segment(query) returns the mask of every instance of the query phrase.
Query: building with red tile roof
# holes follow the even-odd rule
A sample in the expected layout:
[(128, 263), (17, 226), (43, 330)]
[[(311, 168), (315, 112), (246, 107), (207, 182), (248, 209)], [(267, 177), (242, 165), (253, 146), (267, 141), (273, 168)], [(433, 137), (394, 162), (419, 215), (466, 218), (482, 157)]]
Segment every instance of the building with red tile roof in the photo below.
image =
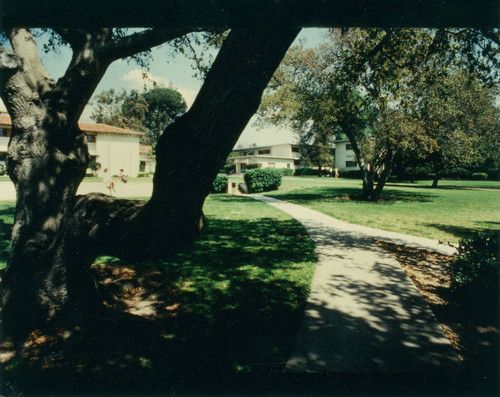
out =
[[(154, 172), (154, 158), (151, 147), (144, 147), (144, 150), (140, 145), (140, 138), (144, 133), (113, 126), (97, 123), (79, 123), (79, 128), (87, 134), (87, 143), (91, 160), (101, 163), (101, 170), (108, 168), (112, 175), (117, 174), (123, 169), (125, 174), (134, 177), (138, 175), (140, 171), (145, 172)], [(11, 135), (12, 125), (10, 116), (4, 112), (0, 112), (0, 164), (4, 163), (6, 159), (9, 139)]]

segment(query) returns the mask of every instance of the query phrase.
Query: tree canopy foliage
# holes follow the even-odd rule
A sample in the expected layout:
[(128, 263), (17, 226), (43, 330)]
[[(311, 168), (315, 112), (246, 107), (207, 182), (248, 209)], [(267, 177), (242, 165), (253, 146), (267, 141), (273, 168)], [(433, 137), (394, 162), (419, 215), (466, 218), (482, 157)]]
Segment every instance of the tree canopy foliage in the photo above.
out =
[(304, 139), (329, 135), (339, 139), (349, 139), (363, 175), (363, 197), (367, 200), (377, 200), (390, 173), (395, 157), (404, 152), (411, 152), (413, 156), (426, 157), (435, 149), (438, 142), (424, 122), (420, 99), (424, 94), (419, 87), (432, 84), (431, 74), (438, 75), (444, 78), (461, 70), (470, 70), (468, 76), (486, 89), (494, 84), (498, 75), (498, 45), (480, 32), (471, 30), (389, 29), (347, 29), (331, 31), (327, 42), (315, 48), (294, 47), (289, 52), (274, 76), (260, 109), (261, 116), (266, 120), (276, 124), (288, 124)]
[(124, 90), (117, 92), (113, 89), (103, 92), (95, 96), (92, 101), (94, 108), (91, 117), (96, 122), (133, 130), (146, 132), (147, 136), (143, 143), (155, 146), (160, 136), (166, 127), (186, 112), (187, 108), (186, 102), (178, 91), (172, 88), (159, 87), (155, 87), (140, 94), (137, 90), (132, 90), (129, 94)]

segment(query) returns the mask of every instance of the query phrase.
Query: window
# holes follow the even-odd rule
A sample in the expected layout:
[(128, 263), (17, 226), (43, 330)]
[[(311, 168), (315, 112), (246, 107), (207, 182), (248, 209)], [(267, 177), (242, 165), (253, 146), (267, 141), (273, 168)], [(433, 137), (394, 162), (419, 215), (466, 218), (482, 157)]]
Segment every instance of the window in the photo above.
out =
[(346, 150), (352, 150), (352, 144), (346, 144)]
[(90, 161), (93, 162), (97, 162), (97, 156), (95, 155), (91, 155), (90, 157)]
[(266, 154), (270, 154), (271, 152), (271, 150), (269, 149), (261, 149), (263, 150), (259, 150), (258, 153), (260, 155)]
[(346, 161), (346, 168), (352, 168), (357, 166), (357, 162), (355, 161)]
[(0, 163), (2, 163), (6, 161), (7, 156), (7, 152), (0, 152)]
[(297, 153), (301, 152), (300, 151), (300, 148), (298, 147), (292, 147), (292, 152)]
[(90, 143), (95, 143), (96, 141), (96, 135), (87, 135), (86, 138), (87, 142)]
[(7, 137), (11, 136), (10, 135), (10, 129), (4, 128), (0, 128), (0, 136)]
[(288, 162), (287, 164), (287, 168), (291, 168), (291, 166)]
[(255, 152), (253, 151), (246, 151), (244, 152), (243, 152), (242, 156), (251, 156), (255, 155)]

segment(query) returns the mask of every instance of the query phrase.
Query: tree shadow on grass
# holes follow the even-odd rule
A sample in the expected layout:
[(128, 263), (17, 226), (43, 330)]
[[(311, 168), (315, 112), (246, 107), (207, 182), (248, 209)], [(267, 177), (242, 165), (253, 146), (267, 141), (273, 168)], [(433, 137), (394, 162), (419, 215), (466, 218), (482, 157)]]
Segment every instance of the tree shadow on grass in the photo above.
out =
[[(319, 188), (298, 190), (287, 193), (273, 192), (270, 196), (286, 201), (290, 201), (299, 204), (304, 204), (310, 201), (319, 200), (323, 201), (346, 202), (352, 201), (365, 202), (362, 198), (362, 192), (361, 188), (345, 187), (337, 187), (336, 186)], [(426, 192), (411, 192), (402, 190), (390, 189), (383, 189), (379, 203), (389, 204), (402, 201), (407, 202), (431, 202), (436, 195)]]
[(33, 334), (25, 350), (4, 366), (5, 379), (12, 391), (37, 394), (56, 393), (67, 395), (84, 393), (117, 395), (147, 393), (173, 394), (180, 390), (191, 392), (220, 390), (246, 375), (258, 378), (280, 372), (285, 363), (301, 317), (315, 260), (314, 245), (297, 221), (261, 218), (257, 220), (228, 221), (212, 220), (204, 238), (168, 260), (143, 263), (126, 263), (115, 258), (101, 258), (93, 267), (103, 299), (109, 310), (90, 329), (83, 331), (56, 329), (50, 334)]
[[(498, 222), (479, 221), (475, 223), (479, 226), (473, 227), (467, 227), (454, 225), (431, 223), (426, 223), (425, 226), (434, 228), (445, 232), (451, 234), (456, 237), (461, 239), (470, 238), (475, 232), (480, 231), (490, 231), (500, 233), (500, 228), (496, 228), (486, 227), (486, 225), (495, 225), (500, 225)], [(481, 225), (485, 225), (483, 228)]]

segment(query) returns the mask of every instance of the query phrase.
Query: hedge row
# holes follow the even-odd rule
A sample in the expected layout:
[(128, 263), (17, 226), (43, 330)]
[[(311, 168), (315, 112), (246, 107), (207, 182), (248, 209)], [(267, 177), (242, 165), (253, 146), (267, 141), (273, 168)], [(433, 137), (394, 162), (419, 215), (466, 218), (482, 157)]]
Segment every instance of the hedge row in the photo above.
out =
[[(472, 167), (471, 169), (460, 167), (457, 167), (443, 170), (440, 178), (471, 180), (482, 180), (486, 179), (495, 180), (500, 180), (500, 169), (480, 169)], [(431, 167), (424, 166), (411, 170), (407, 169), (402, 172), (394, 169), (396, 179), (408, 179), (408, 178), (420, 180), (433, 179), (435, 175)]]
[[(319, 170), (317, 169), (306, 167), (302, 167), (304, 168), (300, 168), (296, 169), (294, 175), (297, 176), (318, 176)], [(325, 176), (329, 175), (329, 170), (325, 168), (324, 167), (321, 171), (321, 176)]]
[(250, 193), (254, 193), (275, 190), (277, 190), (281, 184), (282, 180), (282, 174), (279, 169), (267, 168), (262, 169), (252, 169), (247, 171), (244, 175), (244, 179)]

